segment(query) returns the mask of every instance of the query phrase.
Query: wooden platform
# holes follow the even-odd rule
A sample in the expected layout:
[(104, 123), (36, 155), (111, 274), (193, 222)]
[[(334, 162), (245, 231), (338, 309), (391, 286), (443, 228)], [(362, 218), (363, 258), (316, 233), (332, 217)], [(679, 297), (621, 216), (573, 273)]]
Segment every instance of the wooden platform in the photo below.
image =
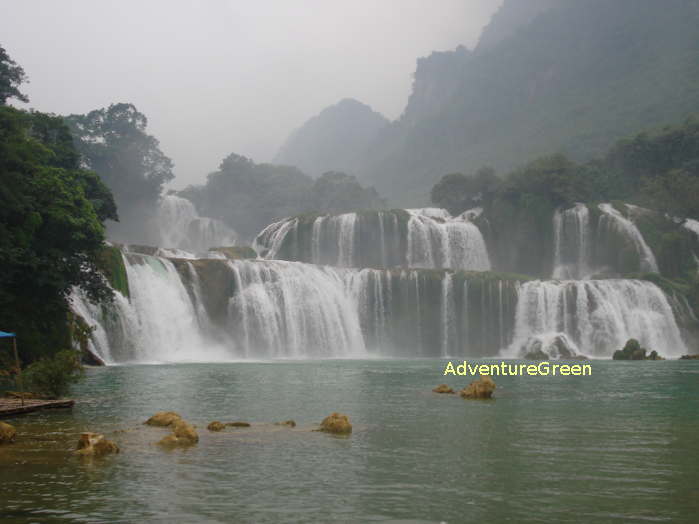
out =
[(0, 398), (0, 417), (12, 416), (36, 411), (44, 409), (63, 408), (70, 408), (74, 405), (75, 401), (70, 399), (66, 400), (52, 400), (30, 399), (25, 399), (23, 405), (21, 399), (9, 398)]

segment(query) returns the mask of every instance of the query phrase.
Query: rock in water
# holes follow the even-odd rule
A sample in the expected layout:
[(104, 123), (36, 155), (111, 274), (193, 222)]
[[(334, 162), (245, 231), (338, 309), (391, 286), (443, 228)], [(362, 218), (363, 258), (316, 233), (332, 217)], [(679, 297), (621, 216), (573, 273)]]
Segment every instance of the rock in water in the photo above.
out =
[(453, 394), (455, 393), (453, 389), (446, 384), (440, 384), (439, 386), (435, 387), (432, 391), (436, 393), (443, 394)]
[(14, 441), (16, 436), (16, 429), (11, 425), (0, 421), (0, 444), (5, 444), (10, 443)]
[(646, 357), (647, 349), (641, 347), (637, 339), (629, 339), (626, 343), (623, 349), (615, 351), (613, 355), (613, 360), (665, 360), (655, 350), (651, 351), (649, 355)]
[(460, 396), (466, 399), (490, 399), (497, 386), (490, 376), (484, 375), (480, 377), (480, 379), (472, 382), (465, 388), (460, 391)]
[(320, 425), (320, 431), (322, 431), (337, 434), (348, 434), (352, 432), (352, 425), (350, 424), (348, 416), (335, 412), (323, 420)]
[(158, 412), (147, 420), (145, 424), (153, 426), (164, 427), (169, 426), (178, 421), (182, 420), (181, 416), (175, 412)]
[(276, 422), (275, 425), (287, 426), (292, 428), (297, 426), (294, 420), (288, 420), (286, 421), (280, 422)]
[(119, 453), (119, 447), (113, 442), (105, 439), (104, 435), (96, 433), (86, 432), (81, 434), (80, 440), (78, 442), (76, 453), (87, 456), (94, 456), (98, 457), (113, 453)]
[(210, 431), (215, 431), (213, 432), (221, 431), (226, 428), (225, 424), (224, 424), (219, 421), (212, 421), (206, 428)]
[(159, 441), (158, 444), (166, 446), (190, 446), (195, 444), (198, 442), (199, 438), (198, 434), (195, 428), (184, 420), (180, 419), (173, 424), (173, 432)]
[(236, 421), (238, 422), (230, 422), (225, 424), (226, 426), (237, 427), (250, 427), (251, 425), (250, 423), (246, 422)]

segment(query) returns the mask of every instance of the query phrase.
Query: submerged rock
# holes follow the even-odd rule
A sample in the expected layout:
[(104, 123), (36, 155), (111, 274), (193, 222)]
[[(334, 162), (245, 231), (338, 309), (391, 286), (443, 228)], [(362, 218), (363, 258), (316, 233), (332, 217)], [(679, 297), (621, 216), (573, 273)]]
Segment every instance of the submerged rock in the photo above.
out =
[(237, 421), (235, 422), (230, 422), (225, 424), (226, 426), (235, 427), (249, 427), (252, 425), (251, 424), (247, 422)]
[(16, 429), (11, 425), (0, 421), (0, 444), (5, 444), (10, 443), (14, 441), (16, 436)]
[(432, 391), (436, 393), (443, 394), (455, 394), (455, 391), (450, 387), (446, 384), (440, 384), (439, 386), (435, 387)]
[(459, 392), (460, 396), (466, 399), (490, 399), (497, 386), (491, 377), (487, 375), (482, 375), (480, 379), (472, 382), (466, 387)]
[(196, 444), (199, 440), (198, 434), (194, 426), (181, 419), (174, 423), (173, 428), (173, 432), (159, 441), (158, 444), (165, 446), (190, 446)]
[(280, 422), (276, 422), (275, 425), (285, 426), (292, 427), (292, 428), (297, 426), (294, 420), (288, 420), (286, 421)]
[(334, 412), (323, 420), (320, 425), (320, 431), (322, 431), (337, 434), (348, 434), (352, 432), (352, 426), (347, 415)]
[(94, 456), (98, 457), (114, 453), (119, 453), (119, 447), (113, 442), (106, 439), (102, 434), (87, 432), (81, 434), (80, 440), (78, 442), (76, 453), (86, 456)]
[(219, 421), (213, 421), (207, 426), (207, 430), (216, 432), (225, 429), (226, 425), (222, 423)]
[(626, 343), (623, 349), (615, 351), (613, 355), (613, 360), (666, 360), (654, 350), (647, 356), (647, 349), (642, 348), (638, 340), (634, 339), (629, 339)]
[(178, 421), (182, 421), (182, 417), (178, 413), (174, 412), (163, 412), (158, 412), (147, 420), (145, 424), (153, 426), (164, 427), (169, 426)]

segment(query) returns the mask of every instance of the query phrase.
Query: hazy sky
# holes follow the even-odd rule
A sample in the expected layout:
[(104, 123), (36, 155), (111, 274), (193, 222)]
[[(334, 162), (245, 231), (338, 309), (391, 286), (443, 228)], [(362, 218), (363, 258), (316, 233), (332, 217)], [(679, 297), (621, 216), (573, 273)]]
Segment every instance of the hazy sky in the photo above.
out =
[(0, 43), (25, 70), (31, 80), (22, 90), (30, 96), (30, 108), (62, 114), (82, 113), (117, 102), (131, 102), (149, 118), (149, 131), (160, 140), (163, 151), (175, 161), (176, 187), (200, 181), (231, 151), (261, 162), (270, 160), (290, 131), (327, 106), (349, 96), (358, 99), (392, 119), (400, 115), (409, 95), (416, 59), (433, 51), (452, 49), (461, 43), (472, 49), (483, 27), (503, 0), (251, 0), (247, 1), (123, 0), (116, 2), (85, 0), (3, 0), (0, 21)]

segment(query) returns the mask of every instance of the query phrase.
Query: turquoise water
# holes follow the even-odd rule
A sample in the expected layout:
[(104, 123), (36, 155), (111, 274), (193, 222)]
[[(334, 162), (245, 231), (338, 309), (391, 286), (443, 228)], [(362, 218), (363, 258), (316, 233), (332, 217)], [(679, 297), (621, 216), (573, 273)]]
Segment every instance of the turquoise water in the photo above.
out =
[[(441, 381), (462, 388), (471, 377), (442, 377), (445, 360), (388, 361), (384, 360), (130, 366), (89, 369), (86, 381), (74, 390), (78, 402), (72, 411), (48, 411), (9, 420), (19, 431), (18, 443), (0, 447), (0, 511), (4, 522), (462, 522), (698, 522), (699, 510), (699, 362), (592, 362), (592, 377), (497, 377), (496, 401), (465, 401), (458, 397), (430, 393)], [(200, 429), (200, 443), (192, 448), (168, 451), (154, 445), (168, 430), (141, 425), (144, 420), (158, 410), (175, 410)], [(88, 462), (71, 454), (80, 431), (99, 431), (119, 443), (122, 453)], [(311, 431), (332, 410), (348, 414), (355, 428), (347, 439)], [(252, 422), (253, 428), (210, 433), (205, 428), (211, 420)], [(299, 423), (294, 430), (270, 424), (289, 418)]]

